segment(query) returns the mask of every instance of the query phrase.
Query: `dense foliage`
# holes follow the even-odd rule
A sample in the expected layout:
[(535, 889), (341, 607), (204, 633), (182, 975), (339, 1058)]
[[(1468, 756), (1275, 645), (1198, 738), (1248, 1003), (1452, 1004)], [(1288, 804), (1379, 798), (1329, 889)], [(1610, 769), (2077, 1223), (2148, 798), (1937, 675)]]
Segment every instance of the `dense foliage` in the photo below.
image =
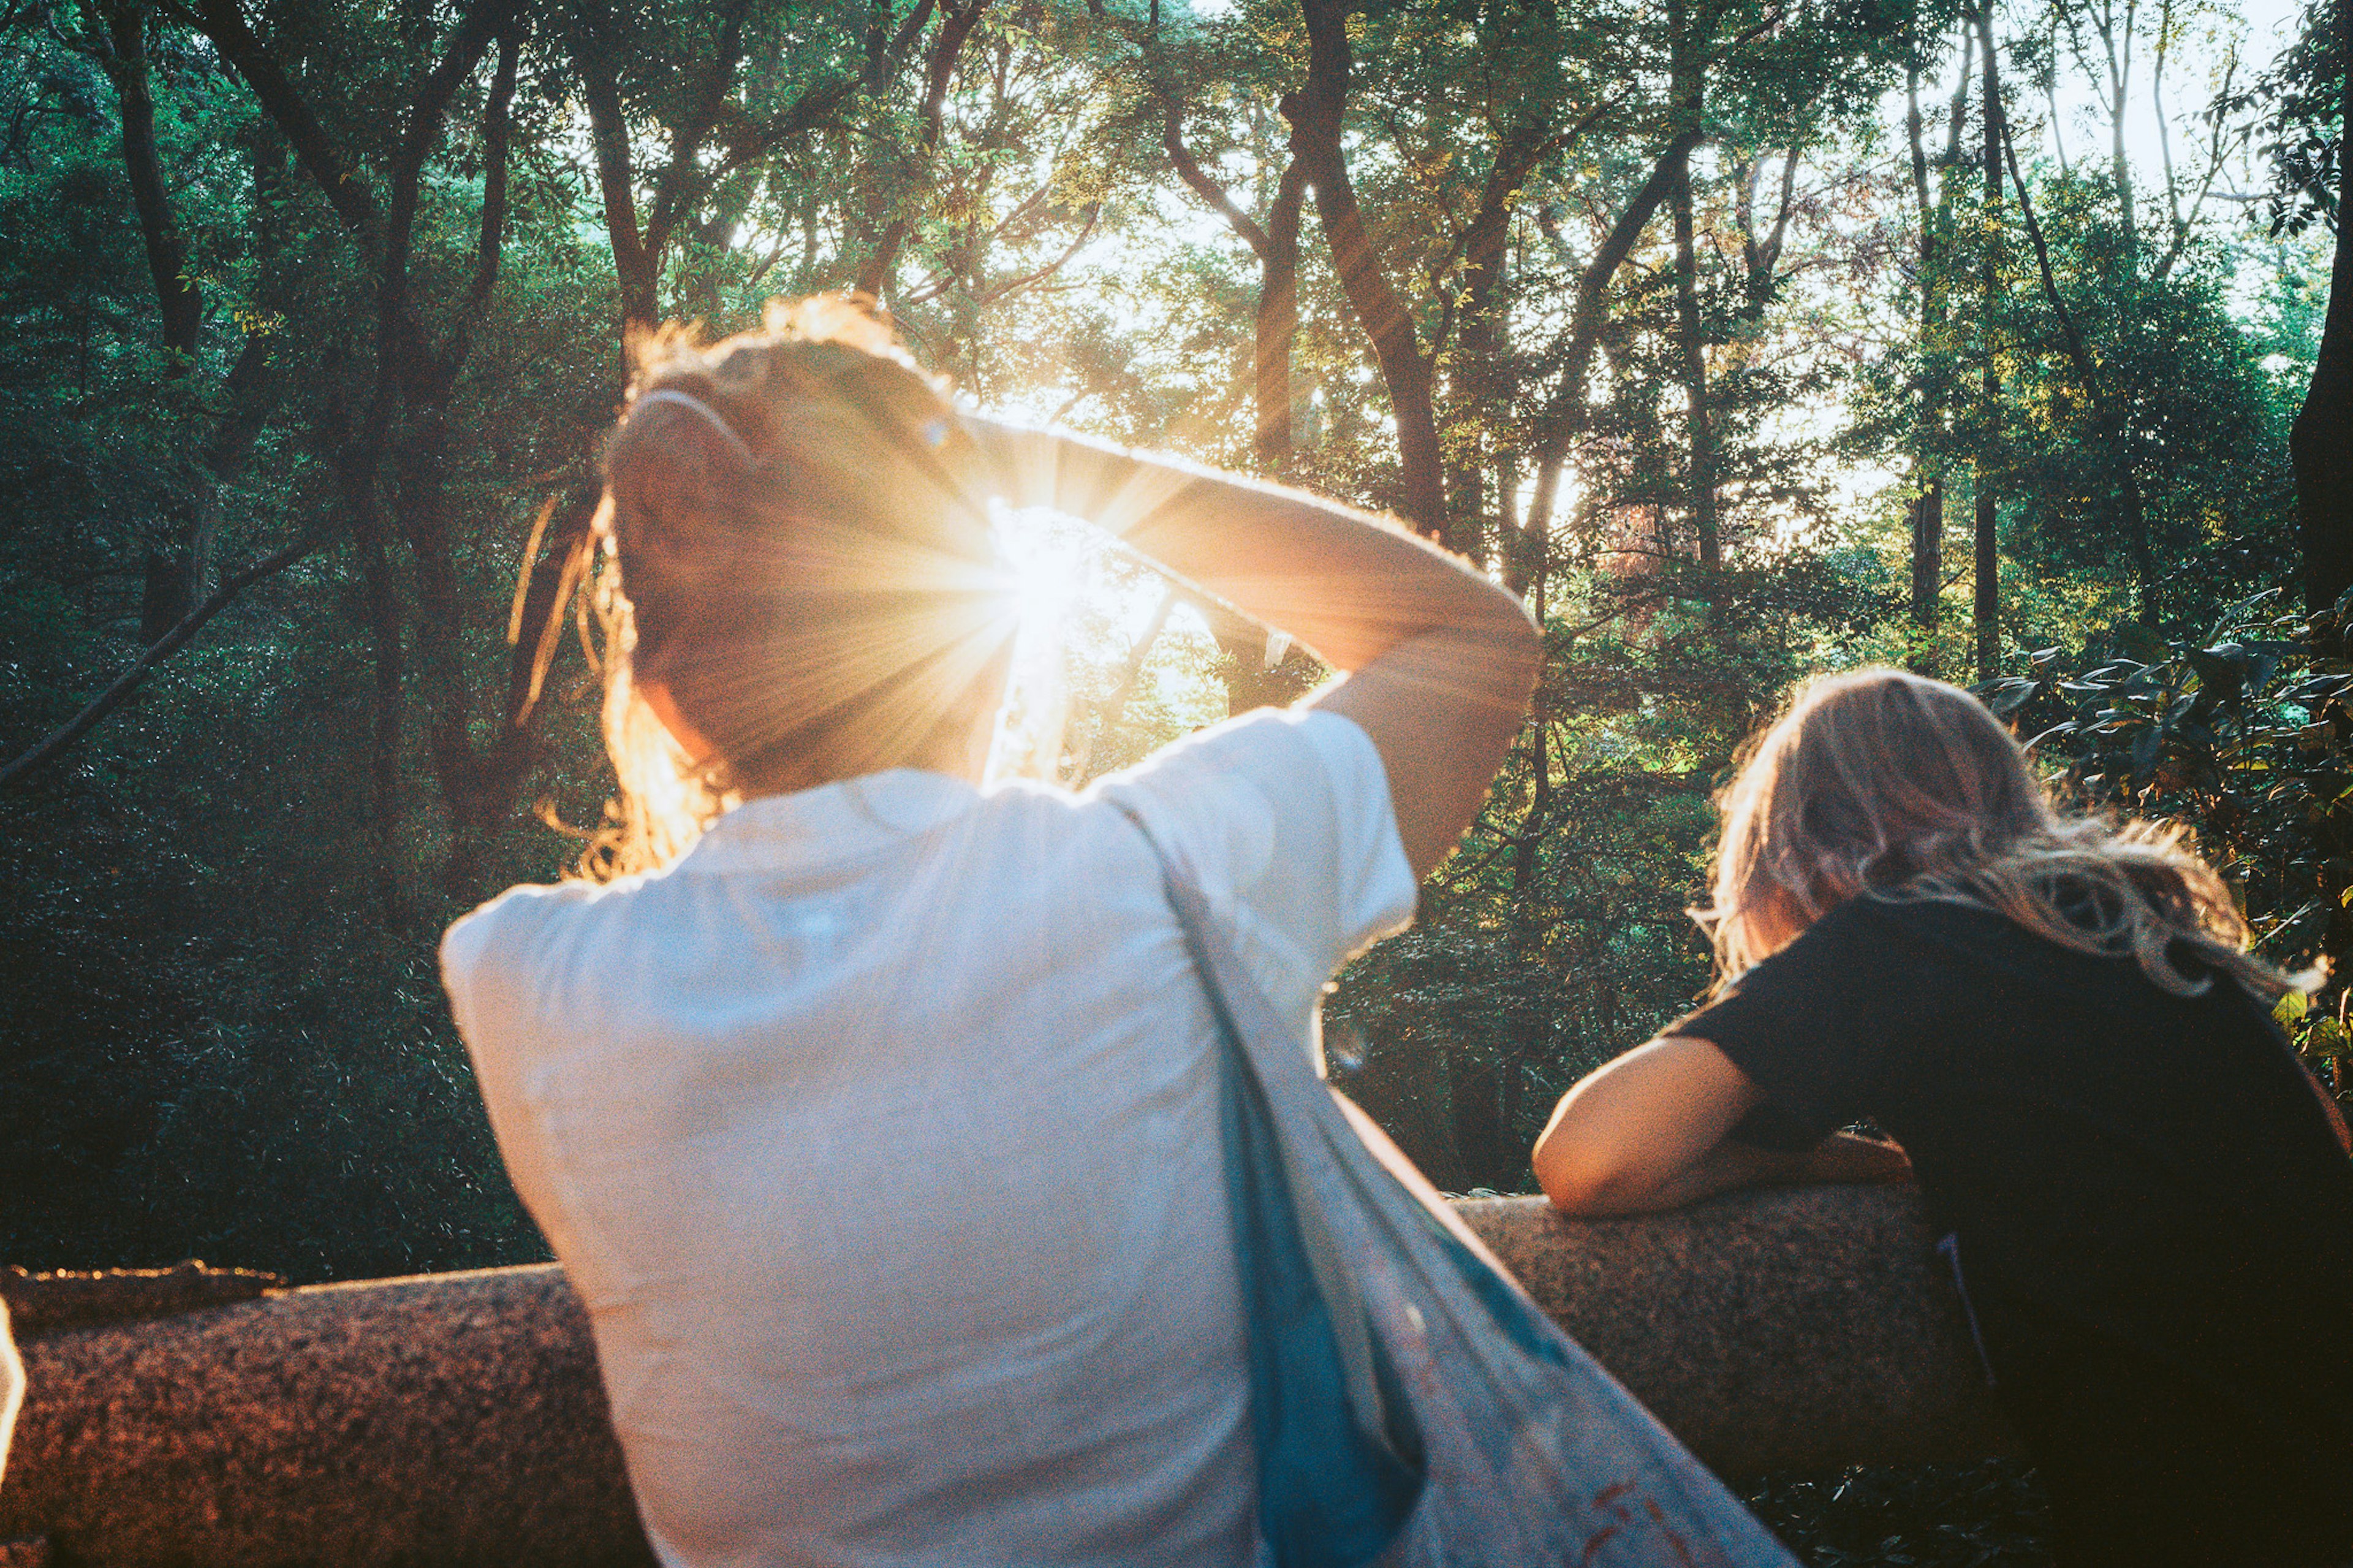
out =
[[(2296, 572), (2284, 439), (2319, 322), (2317, 234), (2267, 238), (2198, 205), (2327, 86), (2278, 107), (2310, 47), (2219, 104), (2155, 188), (2124, 160), (2063, 162), (2067, 130), (2017, 106), (2073, 69), (2108, 81), (2091, 116), (2126, 110), (2098, 51), (2131, 11), (2104, 1), (2019, 27), (1903, 4), (1245, 4), (1223, 9), (926, 0), (902, 14), (807, 5), (612, 11), (596, 3), (282, 8), (51, 0), (10, 13), (0, 66), (0, 311), (12, 346), (0, 626), (13, 895), (0, 904), (8, 1255), (30, 1263), (149, 1261), (191, 1252), (317, 1276), (519, 1257), (538, 1245), (501, 1182), (433, 977), (432, 940), (448, 917), (510, 881), (556, 875), (604, 794), (582, 647), (536, 636), (575, 613), (570, 559), (631, 332), (671, 316), (742, 323), (769, 294), (862, 286), (888, 302), (913, 347), (977, 399), (1390, 507), (1529, 594), (1552, 637), (1538, 712), (1469, 843), (1430, 882), (1419, 927), (1360, 962), (1329, 1010), (1340, 1073), (1445, 1185), (1520, 1185), (1530, 1131), (1560, 1086), (1690, 1005), (1708, 978), (1690, 921), (1718, 782), (1740, 738), (1799, 674), (1873, 658), (2013, 684), (1998, 695), (2099, 800), (2190, 819), (2229, 862), (2283, 959), (2344, 946), (2334, 647), (2244, 602)], [(1066, 629), (1063, 776), (1077, 783), (1225, 710), (1295, 694), (1316, 672), (1231, 616), (1062, 542), (1092, 577)], [(2156, 50), (2242, 70), (2214, 13), (2165, 10)], [(2219, 701), (2212, 647), (2256, 649)], [(1951, 540), (1975, 524), (1996, 572)]]
[[(1335, 1071), (1445, 1187), (1522, 1185), (1530, 1138), (1560, 1088), (1694, 1004), (1710, 977), (1693, 924), (1715, 783), (1789, 680), (1818, 668), (1894, 660), (1987, 687), (2087, 799), (2188, 821), (2225, 863), (2274, 957), (2297, 963), (2353, 945), (2353, 674), (2339, 624), (2267, 598), (2300, 571), (2286, 440), (2318, 343), (2336, 155), (2334, 10), (2264, 75), (2213, 5), (2070, 0), (2006, 16), (1921, 0), (937, 0), (607, 6), (604, 0), (17, 0), (0, 13), (0, 826), (13, 847), (0, 913), (0, 1258), (34, 1266), (154, 1263), (189, 1255), (322, 1279), (540, 1256), (499, 1170), (433, 971), (439, 929), (505, 884), (557, 876), (606, 795), (586, 640), (542, 639), (576, 612), (572, 561), (631, 333), (671, 317), (744, 325), (769, 295), (861, 288), (887, 303), (913, 349), (980, 402), (1386, 506), (1527, 594), (1551, 640), (1537, 710), (1470, 841), (1428, 884), (1419, 924), (1354, 967), (1327, 1011)], [(1295, 696), (1318, 671), (1257, 628), (1056, 533), (1078, 577), (1057, 697), (1034, 687), (1025, 718), (1063, 710), (1060, 773), (1076, 784), (1230, 710)], [(2111, 135), (2171, 61), (2211, 100), (2151, 175)], [(2285, 216), (2266, 228), (2210, 201), (2263, 159)], [(2296, 1023), (2317, 1058), (2346, 1060), (2340, 991)], [(1778, 1506), (1801, 1534), (1821, 1498), (1793, 1480)], [(2059, 83), (2090, 82), (2091, 107), (2060, 116)]]

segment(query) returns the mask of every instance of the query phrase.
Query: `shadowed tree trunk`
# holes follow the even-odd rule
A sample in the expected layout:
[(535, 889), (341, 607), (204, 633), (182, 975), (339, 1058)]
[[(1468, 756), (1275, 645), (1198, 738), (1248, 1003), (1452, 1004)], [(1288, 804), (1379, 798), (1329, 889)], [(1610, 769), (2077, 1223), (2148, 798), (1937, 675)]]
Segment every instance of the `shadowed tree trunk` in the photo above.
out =
[[(1941, 455), (1933, 449), (1941, 424), (1942, 400), (1932, 373), (1922, 388), (1919, 413), (1921, 433), (1914, 460), (1915, 491), (1909, 509), (1911, 555), (1910, 616), (1924, 643), (1913, 662), (1919, 673), (1934, 674), (1935, 658), (1927, 643), (1940, 626), (1945, 491)], [(1938, 208), (1931, 199), (1919, 98), (1920, 69), (1916, 61), (1908, 68), (1906, 129), (1913, 189), (1920, 226), (1918, 242), (1920, 327), (1924, 346), (1933, 342), (1943, 321), (1943, 290), (1936, 271), (1938, 265)]]
[(1711, 439), (1706, 361), (1697, 289), (1697, 264), (1689, 162), (1704, 130), (1704, 79), (1685, 0), (1670, 0), (1668, 14), (1671, 37), (1670, 95), (1680, 152), (1671, 170), (1668, 195), (1672, 218), (1678, 349), (1687, 404), (1687, 480), (1699, 559), (1707, 569), (1721, 568), (1722, 557)]
[[(187, 242), (176, 221), (157, 143), (146, 42), (147, 13), (132, 0), (101, 0), (86, 13), (91, 49), (118, 95), (121, 157), (136, 214), (157, 305), (167, 379), (185, 379), (195, 367), (203, 315), (203, 295), (190, 270)], [(210, 538), (217, 515), (215, 480), (200, 472), (190, 494), (148, 546), (143, 558), (140, 641), (153, 646), (193, 609), (206, 591)]]
[[(428, 711), (427, 752), (456, 834), (444, 879), (459, 891), (470, 886), (480, 835), (503, 816), (537, 756), (530, 735), (501, 735), (481, 752), (471, 739), (472, 692), (459, 656), (464, 605), (455, 566), (455, 524), (447, 495), (448, 401), (472, 347), (472, 330), (497, 279), (506, 214), (507, 145), (522, 34), (518, 0), (482, 0), (461, 16), (405, 107), (383, 207), (290, 78), (230, 0), (205, 0), (196, 18), (282, 132), (353, 239), (374, 262), (377, 277), (375, 388), (361, 419), (335, 410), (329, 416), (339, 493), (360, 559), (376, 670), (375, 736), (371, 765), (379, 824), (396, 821), (403, 687), (409, 667), (398, 588), (388, 548), (395, 526), (414, 563), (421, 618), (416, 659)], [(485, 189), (474, 278), (438, 346), (417, 314), (409, 268), (427, 157), (442, 134), (454, 97), (495, 42), (499, 55), (484, 109)], [(405, 916), (387, 844), (380, 844), (380, 876), (394, 921)], [(387, 458), (393, 471), (387, 509), (381, 479)]]
[(166, 374), (177, 377), (188, 373), (197, 349), (202, 312), (202, 296), (188, 270), (187, 245), (170, 207), (167, 184), (155, 142), (154, 114), (145, 44), (145, 13), (130, 0), (105, 0), (100, 60), (120, 98), (121, 158), (132, 192), (159, 308), (163, 344), (174, 360)]
[(1471, 224), (1464, 233), (1458, 355), (1452, 376), (1452, 400), (1463, 426), (1446, 488), (1451, 512), (1444, 542), (1457, 552), (1484, 563), (1489, 560), (1487, 481), (1491, 467), (1493, 471), (1495, 540), (1502, 553), (1512, 553), (1518, 456), (1499, 450), (1493, 422), (1511, 398), (1505, 369), (1506, 334), (1502, 287), (1513, 220), (1522, 187), (1542, 161), (1572, 142), (1601, 117), (1599, 109), (1570, 128), (1548, 135), (1543, 121), (1525, 121), (1503, 134)]
[(2312, 610), (2328, 609), (2353, 584), (2353, 246), (2348, 246), (2344, 226), (2353, 219), (2353, 156), (2347, 156), (2346, 134), (2353, 132), (2353, 3), (2336, 5), (2337, 58), (2345, 63), (2337, 174), (2337, 234), (2324, 329), (2307, 393), (2294, 425), (2290, 443), (2297, 498), (2300, 543), (2305, 553), (2306, 604)]
[[(1238, 205), (1196, 160), (1184, 140), (1182, 106), (1172, 93), (1164, 99), (1162, 144), (1177, 176), (1250, 247), (1261, 269), (1253, 322), (1253, 456), (1262, 475), (1288, 479), (1294, 461), (1293, 355), (1298, 323), (1297, 287), (1300, 237), (1307, 179), (1302, 160), (1292, 156), (1282, 172), (1263, 226)], [(1304, 656), (1286, 649), (1270, 667), (1267, 628), (1218, 606), (1197, 604), (1219, 647), (1230, 715), (1287, 702), (1300, 695), (1308, 679)]]
[(1293, 384), (1293, 353), (1299, 321), (1298, 296), (1299, 246), (1306, 187), (1305, 173), (1294, 159), (1285, 166), (1271, 207), (1266, 230), (1268, 242), (1253, 325), (1254, 413), (1253, 449), (1264, 473), (1276, 478), (1289, 478), (1294, 462), (1295, 422)]
[(2044, 300), (2061, 327), (2063, 343), (2093, 412), (2094, 421), (2116, 464), (2119, 521), (2134, 569), (2137, 618), (2152, 630), (2160, 624), (2158, 575), (2144, 500), (2135, 466), (2132, 443), (2123, 405), (2108, 394), (2105, 379), (2059, 287), (2046, 243), (2006, 124), (2002, 132), (2003, 150), (2019, 203), (2021, 218), (2032, 252)]

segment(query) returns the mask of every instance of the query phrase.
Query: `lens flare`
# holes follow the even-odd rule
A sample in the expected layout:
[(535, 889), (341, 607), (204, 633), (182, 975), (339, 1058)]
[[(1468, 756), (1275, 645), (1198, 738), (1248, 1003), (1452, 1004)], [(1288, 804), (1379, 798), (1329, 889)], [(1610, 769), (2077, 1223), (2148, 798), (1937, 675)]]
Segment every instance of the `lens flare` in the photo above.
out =
[(1099, 552), (1084, 526), (1052, 511), (997, 506), (991, 508), (991, 527), (1003, 575), (1001, 602), (1013, 621), (1014, 647), (1008, 689), (988, 767), (991, 778), (1026, 777), (1059, 782), (1069, 712), (1069, 689), (1064, 668), (1068, 630), (1075, 610), (1092, 586)]
[(991, 521), (1007, 576), (1006, 588), (1021, 636), (1059, 639), (1073, 607), (1090, 584), (1093, 563), (1084, 540), (1074, 538), (1073, 524), (1044, 511), (999, 510)]

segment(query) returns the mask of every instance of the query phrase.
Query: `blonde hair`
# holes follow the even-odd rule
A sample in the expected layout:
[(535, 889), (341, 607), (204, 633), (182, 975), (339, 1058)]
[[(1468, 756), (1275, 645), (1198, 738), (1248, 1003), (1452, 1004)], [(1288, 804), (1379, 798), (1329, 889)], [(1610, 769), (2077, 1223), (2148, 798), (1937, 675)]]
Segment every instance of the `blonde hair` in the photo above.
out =
[[(1715, 861), (1711, 907), (1694, 912), (1715, 941), (1721, 990), (1838, 905), (1856, 895), (1968, 905), (2000, 914), (2031, 931), (2081, 952), (2132, 957), (2150, 981), (2176, 995), (2202, 994), (2221, 973), (2263, 1002), (2312, 985), (2316, 976), (2289, 976), (2245, 952), (2249, 928), (2220, 876), (2187, 847), (2182, 828), (2135, 820), (2117, 825), (2056, 808), (2016, 739), (1977, 699), (1954, 686), (1893, 668), (1871, 668), (1813, 679), (1794, 689), (1780, 718), (1752, 739), (1735, 778), (1716, 797), (1724, 826)], [(2175, 961), (2179, 950), (2197, 961), (2187, 969)]]
[[(716, 816), (743, 795), (781, 793), (897, 766), (951, 765), (994, 714), (1014, 625), (984, 505), (981, 456), (939, 382), (921, 371), (864, 303), (839, 295), (768, 304), (761, 328), (705, 345), (693, 328), (672, 324), (634, 344), (630, 405), (607, 444), (605, 492), (591, 530), (603, 558), (596, 603), (604, 626), (605, 732), (619, 788), (580, 866), (597, 880), (659, 868), (684, 851)], [(699, 764), (686, 756), (646, 703), (640, 686), (659, 682), (679, 715), (712, 750)]]

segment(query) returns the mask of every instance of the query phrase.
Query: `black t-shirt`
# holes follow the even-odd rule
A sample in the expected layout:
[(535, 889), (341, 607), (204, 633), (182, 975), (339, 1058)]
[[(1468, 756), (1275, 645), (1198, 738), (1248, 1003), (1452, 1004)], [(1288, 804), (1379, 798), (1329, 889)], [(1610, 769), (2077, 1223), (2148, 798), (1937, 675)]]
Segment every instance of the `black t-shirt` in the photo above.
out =
[(1950, 1234), (1996, 1388), (2050, 1479), (2067, 1562), (2296, 1563), (2353, 1560), (2353, 1363), (2343, 1350), (2353, 1326), (2353, 1172), (2323, 1109), (2265, 1010), (2224, 977), (2195, 998), (2165, 992), (2129, 960), (2082, 954), (1982, 909), (1865, 896), (1848, 901), (1739, 980), (1736, 991), (1672, 1029), (1718, 1046), (1763, 1091), (1767, 1104), (1736, 1132), (1750, 1142), (1799, 1147), (1867, 1116), (1905, 1145), (1937, 1227)]

